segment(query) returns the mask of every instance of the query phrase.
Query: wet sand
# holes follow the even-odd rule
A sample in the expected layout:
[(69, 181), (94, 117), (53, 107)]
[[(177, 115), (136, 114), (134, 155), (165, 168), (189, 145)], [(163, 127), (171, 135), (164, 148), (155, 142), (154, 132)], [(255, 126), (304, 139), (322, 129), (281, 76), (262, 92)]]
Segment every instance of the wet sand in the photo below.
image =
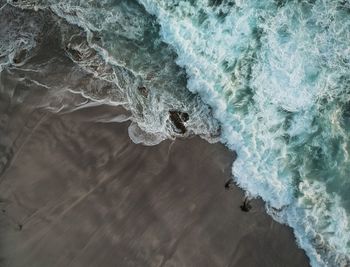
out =
[(167, 141), (152, 147), (132, 144), (127, 133), (128, 123), (98, 123), (95, 119), (102, 114), (118, 113), (119, 109), (103, 106), (84, 109), (67, 114), (55, 114), (37, 111), (28, 113), (23, 105), (12, 115), (12, 122), (21, 121), (11, 131), (10, 138), (16, 138), (12, 159), (0, 178), (1, 214), (0, 226), (1, 266), (16, 267), (76, 266), (82, 267), (167, 266), (196, 266), (200, 267), (243, 266), (308, 266), (308, 261), (303, 251), (296, 246), (292, 232), (288, 227), (276, 223), (264, 212), (263, 203), (257, 200), (252, 201), (253, 208), (248, 214), (239, 210), (245, 195), (240, 189), (225, 190), (224, 185), (230, 174), (233, 154), (220, 144), (210, 144), (197, 137), (185, 140)]

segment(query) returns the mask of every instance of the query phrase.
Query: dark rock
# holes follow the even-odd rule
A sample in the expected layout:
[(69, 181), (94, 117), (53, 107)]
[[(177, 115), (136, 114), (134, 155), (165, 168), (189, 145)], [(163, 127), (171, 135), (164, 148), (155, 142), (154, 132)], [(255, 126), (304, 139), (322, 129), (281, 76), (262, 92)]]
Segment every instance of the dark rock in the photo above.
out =
[(139, 88), (138, 86), (138, 91), (145, 97), (149, 96), (148, 95), (148, 89), (146, 87), (142, 86), (140, 86)]
[(243, 203), (240, 207), (243, 212), (249, 212), (252, 208), (252, 207), (248, 198), (246, 197)]
[(187, 133), (186, 132), (187, 130), (184, 124), (184, 122), (188, 121), (189, 117), (188, 113), (183, 112), (179, 111), (169, 111), (169, 117), (172, 122), (177, 129), (178, 130), (179, 130), (181, 134)]
[(233, 181), (230, 177), (230, 179), (226, 181), (225, 185), (225, 189), (227, 190), (231, 189), (234, 185)]

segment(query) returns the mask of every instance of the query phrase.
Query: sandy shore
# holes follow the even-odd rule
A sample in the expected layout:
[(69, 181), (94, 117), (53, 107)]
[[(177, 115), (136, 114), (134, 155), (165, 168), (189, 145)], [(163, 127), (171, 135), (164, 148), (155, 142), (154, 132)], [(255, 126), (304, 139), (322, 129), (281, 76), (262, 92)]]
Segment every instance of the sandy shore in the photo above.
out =
[(297, 247), (290, 229), (275, 222), (265, 213), (261, 201), (252, 201), (253, 209), (248, 213), (242, 212), (239, 207), (244, 197), (240, 189), (225, 190), (224, 183), (229, 178), (233, 155), (220, 144), (211, 145), (199, 138), (164, 142), (157, 146), (149, 147), (133, 144), (127, 134), (128, 123), (97, 123), (95, 117), (105, 113), (114, 113), (117, 109), (110, 107), (90, 108), (63, 115), (40, 112), (27, 113), (23, 107), (12, 114), (12, 121), (20, 125), (11, 130), (10, 138), (16, 138), (12, 159), (1, 177), (0, 194), (1, 198), (0, 253), (2, 267), (91, 266), (97, 267), (152, 266), (196, 266), (200, 267), (231, 266), (308, 266), (308, 261), (303, 251)]

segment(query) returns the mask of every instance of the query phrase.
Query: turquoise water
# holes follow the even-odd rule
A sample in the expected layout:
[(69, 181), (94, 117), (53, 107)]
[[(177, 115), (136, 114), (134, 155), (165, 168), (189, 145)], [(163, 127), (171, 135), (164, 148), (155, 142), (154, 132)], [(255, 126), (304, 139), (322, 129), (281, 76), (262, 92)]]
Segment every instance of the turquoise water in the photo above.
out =
[(188, 88), (193, 92), (198, 92), (204, 101), (213, 107), (215, 116), (222, 125), (222, 141), (239, 154), (232, 171), (238, 184), (254, 196), (260, 196), (266, 201), (270, 212), (277, 219), (293, 227), (299, 244), (306, 250), (313, 266), (348, 266), (350, 251), (349, 215), (350, 211), (349, 109), (350, 93), (350, 3), (345, 1), (194, 1), (161, 1), (141, 0), (148, 11), (159, 18), (163, 39), (175, 47), (179, 57), (176, 62), (185, 68), (190, 78)]
[[(275, 219), (292, 227), (298, 243), (306, 252), (313, 266), (350, 266), (350, 158), (350, 2), (331, 0), (278, 1), (268, 0), (214, 0), (182, 1), (178, 0), (100, 1), (39, 1), (17, 1), (16, 6), (38, 9), (50, 7), (54, 13), (83, 28), (88, 32), (89, 45), (98, 51), (102, 58), (113, 67), (115, 75), (110, 77), (125, 93), (124, 105), (132, 111), (136, 119), (129, 132), (135, 142), (154, 144), (173, 136), (173, 130), (168, 122), (168, 109), (179, 109), (190, 113), (190, 119), (186, 125), (191, 133), (201, 135), (210, 141), (216, 141), (215, 134), (221, 129), (220, 140), (233, 150), (237, 151), (238, 157), (232, 169), (235, 181), (253, 197), (261, 197), (266, 203), (267, 210)], [(144, 98), (135, 90), (141, 84), (150, 89), (150, 97)], [(93, 41), (97, 34), (102, 42)]]

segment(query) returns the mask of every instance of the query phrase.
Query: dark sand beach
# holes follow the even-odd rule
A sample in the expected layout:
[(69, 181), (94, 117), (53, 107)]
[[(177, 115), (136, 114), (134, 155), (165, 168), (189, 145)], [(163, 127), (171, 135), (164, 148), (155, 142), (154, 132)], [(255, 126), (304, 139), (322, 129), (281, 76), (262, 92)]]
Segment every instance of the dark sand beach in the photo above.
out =
[(128, 123), (98, 123), (96, 118), (102, 114), (118, 113), (120, 109), (104, 106), (92, 107), (65, 114), (55, 114), (36, 110), (29, 112), (24, 104), (12, 112), (10, 138), (16, 138), (12, 151), (12, 157), (1, 177), (0, 195), (1, 199), (0, 256), (3, 267), (85, 266), (123, 267), (128, 266), (240, 266), (308, 266), (308, 261), (303, 251), (297, 247), (291, 229), (275, 222), (264, 212), (263, 202), (256, 200), (252, 202), (253, 209), (246, 214), (239, 208), (244, 198), (243, 192), (236, 187), (226, 191), (224, 185), (230, 174), (233, 154), (220, 144), (210, 144), (197, 137), (189, 139), (163, 142), (159, 145), (148, 147), (131, 143), (127, 133)]

